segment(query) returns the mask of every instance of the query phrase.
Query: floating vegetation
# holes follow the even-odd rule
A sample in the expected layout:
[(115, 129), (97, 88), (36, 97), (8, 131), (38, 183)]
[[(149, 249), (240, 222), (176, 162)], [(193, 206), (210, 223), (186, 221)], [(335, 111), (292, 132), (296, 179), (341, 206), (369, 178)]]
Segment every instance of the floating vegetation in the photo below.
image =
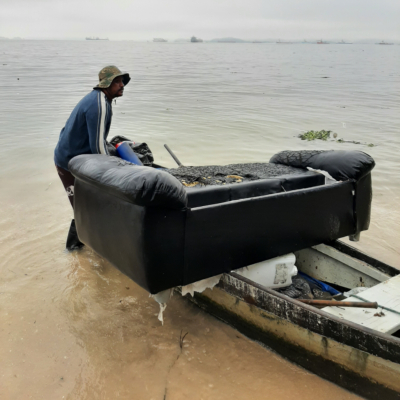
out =
[(302, 140), (312, 141), (313, 140), (317, 140), (317, 139), (326, 141), (329, 138), (332, 131), (320, 130), (322, 131), (315, 131), (311, 130), (304, 133), (298, 135), (298, 137)]
[(364, 145), (370, 147), (375, 147), (376, 145), (372, 143), (359, 142), (359, 141), (346, 140), (342, 138), (335, 140), (336, 139), (338, 135), (329, 130), (330, 131), (323, 130), (317, 131), (311, 130), (304, 133), (298, 134), (300, 135), (296, 136), (302, 140), (312, 141), (315, 140), (322, 140), (326, 141), (331, 138), (331, 133), (334, 139), (330, 140), (339, 143), (348, 143), (359, 144)]
[(351, 141), (345, 140), (341, 138), (336, 141), (339, 143), (349, 143), (358, 144), (362, 144), (361, 142), (357, 141)]
[(341, 139), (336, 140), (337, 143), (349, 143), (365, 145), (369, 147), (375, 147), (376, 145), (372, 143), (364, 143), (357, 141), (345, 140), (341, 138)]

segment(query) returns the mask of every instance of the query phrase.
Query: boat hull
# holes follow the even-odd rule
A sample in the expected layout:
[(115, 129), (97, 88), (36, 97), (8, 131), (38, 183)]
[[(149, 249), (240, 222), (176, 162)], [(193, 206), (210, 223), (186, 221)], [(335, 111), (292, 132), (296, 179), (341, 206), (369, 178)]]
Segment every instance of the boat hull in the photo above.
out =
[(207, 290), (200, 294), (196, 293), (190, 300), (206, 311), (234, 327), (250, 338), (262, 343), (310, 371), (347, 389), (370, 399), (375, 399), (382, 395), (386, 399), (400, 399), (400, 340), (395, 337), (377, 332), (353, 323), (341, 320), (315, 308), (306, 305), (270, 289), (264, 288), (235, 274), (224, 274), (220, 284), (212, 290)]

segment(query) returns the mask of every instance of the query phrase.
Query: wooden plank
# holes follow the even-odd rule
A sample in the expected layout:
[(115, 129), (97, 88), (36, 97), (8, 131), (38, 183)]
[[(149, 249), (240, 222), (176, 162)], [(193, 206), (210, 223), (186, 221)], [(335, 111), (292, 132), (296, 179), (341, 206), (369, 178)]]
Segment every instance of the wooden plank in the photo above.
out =
[[(344, 320), (350, 321), (380, 332), (391, 334), (400, 329), (400, 275), (399, 275), (362, 292), (357, 295), (360, 298), (351, 297), (345, 300), (354, 302), (367, 301), (377, 301), (379, 306), (378, 310), (374, 310), (361, 308), (351, 308), (329, 307), (323, 308), (323, 311), (336, 316)], [(382, 309), (381, 306), (394, 310), (395, 312), (390, 311), (386, 309)]]

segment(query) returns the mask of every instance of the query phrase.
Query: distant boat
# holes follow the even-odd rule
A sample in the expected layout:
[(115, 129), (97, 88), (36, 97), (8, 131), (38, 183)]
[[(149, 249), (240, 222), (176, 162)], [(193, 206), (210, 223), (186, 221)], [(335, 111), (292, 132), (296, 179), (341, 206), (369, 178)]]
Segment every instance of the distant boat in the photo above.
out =
[(280, 44), (292, 44), (292, 42), (288, 42), (282, 41), (280, 39), (275, 43)]
[(375, 44), (382, 45), (394, 45), (394, 43), (389, 43), (382, 40), (381, 42)]
[(336, 44), (351, 44), (353, 43), (346, 42), (343, 40), (342, 40)]
[(162, 38), (155, 38), (154, 37), (153, 42), (167, 42), (169, 41)]
[(194, 36), (192, 36), (190, 41), (193, 43), (203, 42), (203, 40), (199, 38), (197, 38)]
[(92, 37), (86, 37), (86, 40), (107, 40), (107, 41), (110, 39), (106, 38)]
[(330, 44), (327, 42), (325, 42), (321, 39), (322, 40), (318, 40), (317, 43), (318, 44)]

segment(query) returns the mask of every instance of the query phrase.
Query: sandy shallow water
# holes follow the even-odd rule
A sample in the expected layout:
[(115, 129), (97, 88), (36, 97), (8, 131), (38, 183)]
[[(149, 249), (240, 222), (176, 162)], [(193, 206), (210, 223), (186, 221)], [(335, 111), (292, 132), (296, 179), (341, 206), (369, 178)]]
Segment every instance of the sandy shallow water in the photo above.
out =
[[(0, 398), (5, 400), (34, 399), (149, 399), (157, 400), (170, 399), (260, 399), (267, 398), (292, 399), (294, 395), (299, 399), (354, 399), (358, 397), (292, 364), (273, 352), (248, 339), (234, 329), (210, 316), (178, 295), (174, 295), (165, 312), (164, 326), (157, 320), (158, 306), (146, 292), (89, 249), (70, 253), (63, 250), (71, 213), (67, 200), (55, 172), (45, 157), (31, 171), (32, 175), (42, 172), (34, 183), (15, 173), (16, 181), (8, 185), (9, 191), (1, 193), (2, 208), (0, 214), (0, 269), (2, 273), (0, 281), (0, 360)], [(187, 333), (181, 350), (179, 343), (181, 333)]]
[[(158, 306), (144, 291), (89, 249), (68, 254), (64, 249), (72, 212), (54, 167), (52, 154), (61, 129), (74, 106), (95, 84), (97, 71), (104, 65), (115, 64), (131, 72), (133, 78), (124, 95), (115, 105), (111, 136), (121, 134), (149, 144), (158, 163), (172, 168), (174, 164), (162, 146), (167, 142), (185, 165), (231, 164), (241, 162), (265, 162), (276, 152), (287, 149), (355, 149), (369, 152), (378, 163), (373, 173), (374, 195), (371, 226), (355, 246), (400, 269), (400, 207), (399, 157), (400, 141), (399, 84), (400, 46), (294, 46), (205, 44), (200, 46), (121, 42), (12, 42), (0, 42), (0, 78), (2, 82), (0, 140), (0, 399), (149, 399), (159, 400), (200, 399), (349, 399), (357, 397), (292, 364), (200, 310), (176, 294), (166, 309), (164, 327), (157, 320)], [(331, 129), (347, 140), (375, 143), (376, 147), (334, 142), (301, 142), (296, 134), (309, 129)], [(179, 345), (180, 332), (187, 333), (182, 351)]]

